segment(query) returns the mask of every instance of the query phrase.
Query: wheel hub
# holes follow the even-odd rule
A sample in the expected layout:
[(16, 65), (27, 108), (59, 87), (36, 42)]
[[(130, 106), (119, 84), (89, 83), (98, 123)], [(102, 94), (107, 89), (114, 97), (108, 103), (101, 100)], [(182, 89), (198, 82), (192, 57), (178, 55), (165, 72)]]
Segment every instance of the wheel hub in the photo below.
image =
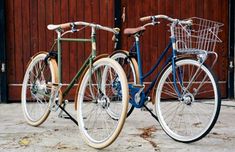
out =
[(109, 98), (105, 95), (103, 96), (99, 99), (98, 100), (99, 105), (100, 104), (102, 108), (106, 109), (110, 106), (110, 102)]
[(191, 93), (187, 93), (183, 96), (182, 101), (182, 102), (186, 104), (187, 105), (191, 105), (192, 102), (194, 102), (194, 97)]
[(43, 93), (47, 93), (46, 85), (45, 81), (41, 81), (37, 80), (33, 85), (31, 88), (31, 93), (39, 98), (39, 99), (43, 99), (44, 95), (43, 97)]

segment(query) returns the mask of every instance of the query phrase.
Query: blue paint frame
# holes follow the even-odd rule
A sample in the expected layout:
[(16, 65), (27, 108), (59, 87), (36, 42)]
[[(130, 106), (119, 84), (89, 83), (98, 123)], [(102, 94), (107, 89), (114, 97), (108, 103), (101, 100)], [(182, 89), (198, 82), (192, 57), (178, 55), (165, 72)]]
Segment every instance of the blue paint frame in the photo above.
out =
[[(157, 73), (153, 80), (150, 84), (146, 90), (147, 91), (142, 91), (140, 95), (140, 102), (137, 104), (133, 99), (135, 99), (135, 94), (142, 88), (136, 88), (132, 85), (129, 85), (130, 93), (132, 97), (130, 100), (130, 102), (135, 108), (139, 108), (143, 107), (145, 102), (148, 98), (147, 98), (150, 92), (153, 88), (160, 75), (165, 68), (168, 64), (171, 64), (172, 68), (175, 69), (176, 51), (177, 50), (173, 49), (173, 45), (175, 42), (175, 38), (171, 38), (170, 41), (165, 49), (161, 54), (152, 68), (145, 74), (143, 74), (142, 63), (140, 49), (139, 39), (137, 37), (136, 40), (130, 50), (131, 53), (136, 53), (137, 57), (139, 74), (140, 78), (139, 79), (140, 84), (143, 85), (144, 80), (148, 77), (154, 72), (168, 52), (169, 52), (170, 48), (172, 48), (172, 52), (171, 55), (169, 55), (167, 59), (161, 67), (161, 68), (160, 72)], [(176, 72), (177, 71), (173, 70), (173, 74), (174, 86), (178, 95), (178, 96), (180, 99), (181, 95), (178, 88), (176, 84)]]

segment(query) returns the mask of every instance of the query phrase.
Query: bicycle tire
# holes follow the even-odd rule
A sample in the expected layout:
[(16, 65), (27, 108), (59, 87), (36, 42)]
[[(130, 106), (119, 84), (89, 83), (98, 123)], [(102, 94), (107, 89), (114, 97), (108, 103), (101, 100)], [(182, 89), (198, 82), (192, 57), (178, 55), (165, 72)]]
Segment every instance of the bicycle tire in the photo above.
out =
[[(77, 97), (78, 101), (77, 108), (77, 113), (78, 121), (80, 132), (85, 142), (90, 146), (94, 148), (101, 149), (106, 147), (112, 143), (118, 136), (124, 124), (126, 117), (128, 102), (129, 99), (128, 94), (128, 89), (127, 81), (125, 73), (121, 67), (117, 62), (112, 59), (108, 58), (103, 58), (93, 62), (92, 69), (88, 69), (83, 77)], [(112, 94), (110, 95), (104, 91), (98, 86), (105, 83), (99, 81), (101, 80), (103, 81), (101, 76), (103, 75), (102, 71), (108, 67), (115, 72), (119, 83), (120, 83), (121, 91), (120, 89), (122, 98), (119, 102), (112, 98)], [(120, 116), (118, 120), (112, 118), (107, 111), (111, 108), (114, 103), (116, 109), (119, 105), (121, 109), (117, 109), (120, 114)], [(111, 81), (106, 81), (109, 82), (106, 87), (112, 86)]]
[[(21, 102), (24, 115), (25, 118), (28, 124), (32, 126), (38, 126), (44, 122), (46, 120), (50, 113), (50, 109), (49, 108), (51, 103), (51, 99), (39, 93), (41, 91), (48, 95), (50, 94), (50, 90), (47, 86), (48, 82), (54, 83), (58, 83), (57, 72), (57, 64), (55, 60), (54, 59), (50, 59), (46, 61), (44, 60), (48, 53), (44, 52), (40, 52), (34, 56), (29, 63), (26, 70), (22, 86), (21, 98)], [(43, 110), (40, 113), (39, 110)], [(40, 114), (37, 116), (35, 115)], [(31, 110), (29, 109), (32, 108)]]
[[(156, 95), (155, 110), (161, 126), (168, 136), (172, 138), (177, 141), (187, 143), (194, 142), (201, 139), (207, 135), (211, 130), (214, 126), (218, 118), (220, 110), (221, 102), (221, 98), (219, 89), (217, 81), (214, 74), (209, 67), (195, 60), (191, 59), (184, 59), (176, 61), (176, 74), (177, 82), (174, 88), (172, 69), (172, 65), (168, 66), (163, 73), (159, 81), (156, 91)], [(180, 100), (177, 95), (176, 87), (178, 88), (180, 93), (185, 92)], [(185, 91), (189, 83), (192, 77), (192, 85)], [(206, 121), (205, 115), (210, 118)]]

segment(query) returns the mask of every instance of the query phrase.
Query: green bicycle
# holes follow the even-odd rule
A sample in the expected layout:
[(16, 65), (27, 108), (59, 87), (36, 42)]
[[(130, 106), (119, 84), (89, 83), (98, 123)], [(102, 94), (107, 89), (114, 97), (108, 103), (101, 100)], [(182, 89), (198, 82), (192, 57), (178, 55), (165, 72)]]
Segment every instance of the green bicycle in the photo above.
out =
[[(23, 81), (21, 99), (23, 112), (27, 123), (33, 126), (38, 126), (46, 120), (51, 111), (55, 111), (59, 109), (67, 114), (70, 119), (78, 125), (82, 136), (89, 145), (95, 148), (103, 148), (111, 144), (116, 139), (122, 128), (126, 117), (128, 102), (129, 100), (127, 79), (124, 71), (120, 65), (115, 60), (104, 57), (106, 55), (96, 56), (96, 30), (103, 30), (118, 34), (118, 31), (114, 28), (105, 27), (100, 25), (84, 22), (76, 22), (57, 25), (48, 25), (48, 29), (56, 31), (57, 36), (50, 52), (40, 52), (32, 57), (28, 65)], [(61, 43), (64, 42), (91, 42), (91, 53), (65, 90), (62, 93), (62, 83), (61, 72), (62, 74)], [(75, 102), (77, 110), (77, 122), (65, 109), (66, 103), (64, 99), (71, 89), (77, 82), (80, 77), (80, 82), (75, 97)], [(65, 34), (78, 32), (86, 27), (91, 27), (91, 38), (87, 39), (83, 38), (62, 38)], [(51, 51), (56, 47), (57, 51)]]

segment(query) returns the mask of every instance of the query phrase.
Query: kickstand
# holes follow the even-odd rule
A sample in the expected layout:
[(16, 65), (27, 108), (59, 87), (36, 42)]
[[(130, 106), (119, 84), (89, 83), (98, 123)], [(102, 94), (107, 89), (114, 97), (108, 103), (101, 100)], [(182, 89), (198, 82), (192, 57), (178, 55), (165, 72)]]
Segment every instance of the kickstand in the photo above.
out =
[(152, 116), (154, 118), (159, 122), (159, 121), (156, 115), (154, 114), (153, 113), (144, 103), (144, 106), (146, 109)]
[[(65, 110), (66, 102), (65, 102), (61, 105), (63, 106), (59, 105), (58, 106), (61, 110), (58, 116), (61, 118), (70, 119), (78, 126), (78, 124), (77, 120), (76, 120)], [(63, 111), (64, 113), (67, 115), (63, 115)]]
[[(61, 109), (58, 115), (59, 118), (70, 119), (66, 114), (63, 114), (64, 111)], [(66, 100), (61, 104), (61, 108), (62, 106), (64, 110), (68, 102), (68, 100)]]

